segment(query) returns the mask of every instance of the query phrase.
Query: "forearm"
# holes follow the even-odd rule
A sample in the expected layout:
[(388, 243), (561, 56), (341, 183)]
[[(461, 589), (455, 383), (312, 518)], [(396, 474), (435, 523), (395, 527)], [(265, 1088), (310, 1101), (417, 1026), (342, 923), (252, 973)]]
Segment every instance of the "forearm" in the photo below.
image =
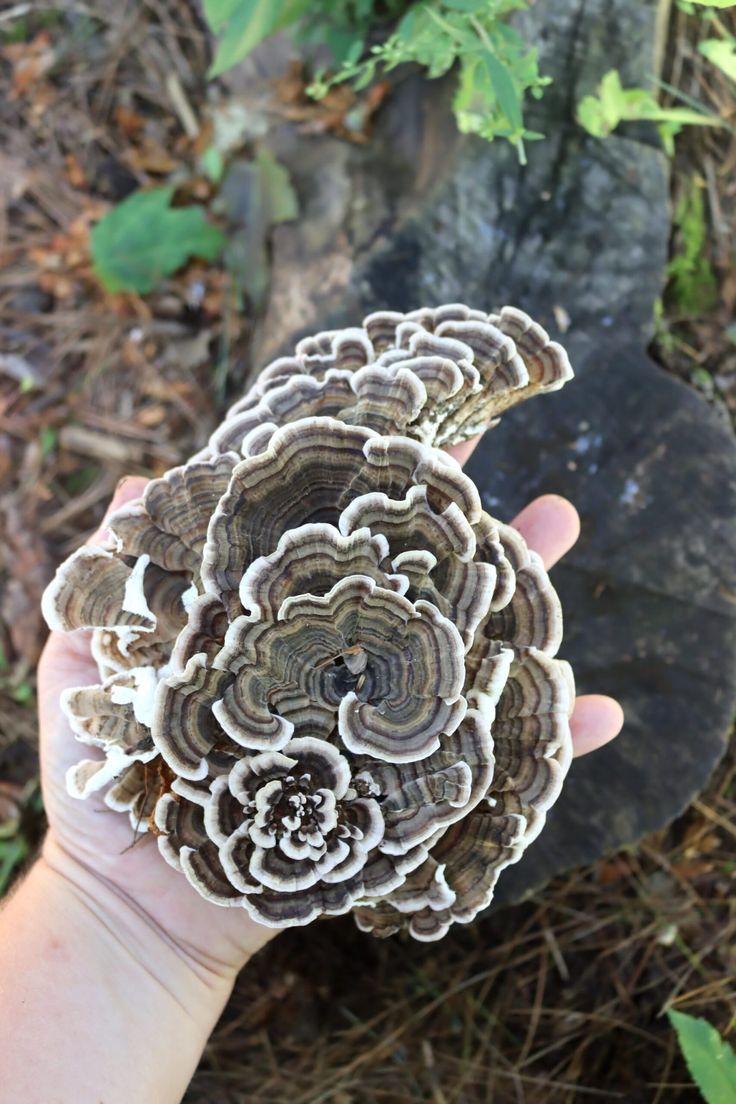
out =
[(188, 958), (147, 916), (118, 891), (78, 864), (59, 863), (52, 845), (34, 867), (0, 912), (0, 1017), (4, 1033), (0, 1104), (129, 1104), (133, 1099), (144, 1104), (172, 1104), (181, 1100), (210, 1033), (230, 993), (234, 976), (212, 974), (208, 968)]

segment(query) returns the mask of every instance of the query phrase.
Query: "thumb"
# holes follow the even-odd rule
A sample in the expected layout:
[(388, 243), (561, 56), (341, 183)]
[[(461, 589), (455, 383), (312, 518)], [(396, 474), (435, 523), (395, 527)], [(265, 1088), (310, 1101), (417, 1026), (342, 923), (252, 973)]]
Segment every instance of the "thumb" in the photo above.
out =
[[(59, 686), (81, 683), (88, 681), (95, 681), (96, 667), (91, 658), (89, 645), (91, 630), (78, 630), (71, 633), (53, 631), (49, 634), (38, 665), (39, 703), (43, 712), (44, 697), (49, 690), (58, 697)], [(148, 482), (143, 476), (129, 476), (121, 479), (116, 488), (100, 526), (88, 539), (85, 544), (92, 547), (103, 545), (109, 537), (107, 523), (114, 512), (142, 495)], [(70, 667), (76, 669), (70, 683), (67, 678)]]

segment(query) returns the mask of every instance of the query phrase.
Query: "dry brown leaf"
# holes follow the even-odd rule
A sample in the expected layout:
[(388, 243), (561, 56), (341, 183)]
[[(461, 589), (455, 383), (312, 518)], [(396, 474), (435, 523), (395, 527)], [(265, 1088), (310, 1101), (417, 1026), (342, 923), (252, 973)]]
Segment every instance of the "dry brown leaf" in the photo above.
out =
[(17, 99), (26, 95), (42, 79), (55, 63), (56, 57), (48, 31), (41, 31), (28, 43), (15, 43), (5, 46), (2, 50), (2, 55), (13, 64), (13, 72), (11, 86), (11, 99)]
[(127, 138), (133, 138), (137, 136), (143, 128), (145, 121), (143, 117), (135, 111), (123, 104), (117, 104), (113, 110), (113, 118), (117, 126)]
[(166, 420), (168, 413), (167, 408), (160, 404), (145, 407), (138, 412), (136, 420), (141, 426), (148, 428), (156, 427), (162, 424)]
[(625, 856), (614, 856), (610, 858), (601, 860), (596, 866), (596, 873), (597, 881), (602, 885), (609, 885), (621, 880), (629, 877), (633, 871), (630, 863)]
[(73, 153), (68, 153), (65, 158), (66, 170), (67, 178), (74, 188), (85, 189), (89, 186), (88, 177), (78, 157)]
[(125, 160), (133, 168), (137, 170), (158, 175), (166, 175), (181, 167), (181, 162), (172, 156), (166, 148), (153, 139), (145, 137), (140, 148), (131, 147), (126, 153)]

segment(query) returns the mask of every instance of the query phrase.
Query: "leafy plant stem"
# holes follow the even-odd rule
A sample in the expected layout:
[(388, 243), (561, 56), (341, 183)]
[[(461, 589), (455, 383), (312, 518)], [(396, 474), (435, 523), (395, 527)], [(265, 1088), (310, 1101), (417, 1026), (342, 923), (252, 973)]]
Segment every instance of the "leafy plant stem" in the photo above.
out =
[[(475, 15), (471, 14), (469, 20), (475, 31), (488, 52), (489, 56), (493, 56), (494, 52), (493, 46), (485, 29), (477, 19)], [(526, 165), (527, 161), (523, 139), (519, 137), (512, 139), (512, 143), (516, 146), (520, 164)]]
[(707, 114), (708, 108), (693, 97), (664, 80), (657, 77), (651, 77), (654, 84), (688, 106), (701, 113), (703, 116), (704, 125), (706, 125), (706, 119), (713, 118), (713, 122), (708, 125), (717, 125), (734, 133), (734, 127), (724, 119), (715, 119)]

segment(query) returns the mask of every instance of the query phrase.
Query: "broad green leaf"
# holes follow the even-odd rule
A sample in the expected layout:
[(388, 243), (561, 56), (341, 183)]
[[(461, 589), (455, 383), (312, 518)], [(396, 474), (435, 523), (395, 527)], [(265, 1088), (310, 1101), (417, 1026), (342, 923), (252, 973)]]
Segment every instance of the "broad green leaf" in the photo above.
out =
[(693, 0), (691, 1), (699, 6), (722, 9), (728, 9), (736, 6), (732, 0)]
[(599, 86), (599, 94), (602, 101), (611, 109), (617, 109), (623, 101), (623, 88), (621, 84), (620, 75), (617, 69), (610, 69), (603, 77)]
[(412, 7), (403, 17), (400, 21), (396, 29), (395, 34), (399, 42), (409, 45), (415, 33), (417, 18), (417, 9)]
[(709, 61), (720, 69), (732, 80), (736, 80), (736, 39), (727, 40), (717, 39), (707, 39), (698, 44), (698, 49)]
[(212, 29), (221, 35), (211, 67), (208, 74), (211, 78), (219, 75), (239, 62), (264, 40), (282, 28), (294, 22), (309, 10), (309, 0), (216, 0), (210, 0), (205, 7), (205, 14)]
[(175, 271), (193, 256), (214, 260), (224, 247), (224, 237), (221, 231), (208, 222), (201, 207), (171, 208), (174, 187), (162, 187), (134, 193), (107, 213), (95, 226), (91, 235), (91, 252), (95, 273), (102, 284), (109, 292), (128, 291), (143, 293), (151, 291), (163, 277)]
[(611, 116), (606, 114), (602, 102), (591, 94), (586, 96), (579, 102), (576, 113), (576, 117), (579, 125), (594, 137), (599, 138), (606, 137), (620, 121), (620, 116)]
[(523, 127), (523, 122), (520, 99), (514, 82), (507, 68), (493, 54), (486, 54), (484, 60), (495, 93), (502, 109), (514, 131), (520, 131)]
[[(494, 31), (498, 38), (502, 40), (507, 47), (520, 52), (526, 48), (524, 41), (519, 33), (512, 26), (500, 23), (495, 26)], [(536, 60), (537, 50), (527, 52), (532, 55)]]
[(488, 0), (443, 0), (443, 5), (445, 8), (468, 13), (481, 15), (486, 14), (488, 7)]
[(577, 119), (581, 126), (595, 137), (605, 137), (622, 121), (625, 102), (618, 70), (612, 69), (605, 74), (598, 87), (598, 95), (587, 95), (579, 102), (577, 110)]
[(732, 1048), (706, 1020), (669, 1009), (668, 1017), (677, 1034), (679, 1043), (691, 1075), (707, 1104), (733, 1104), (736, 1099), (736, 1054)]
[(205, 19), (210, 29), (213, 33), (217, 33), (235, 13), (244, 0), (203, 0), (203, 11)]
[(334, 28), (324, 28), (322, 39), (324, 45), (329, 51), (334, 65), (349, 65), (357, 62), (363, 51), (364, 43), (362, 38), (352, 31), (348, 31), (339, 27)]

